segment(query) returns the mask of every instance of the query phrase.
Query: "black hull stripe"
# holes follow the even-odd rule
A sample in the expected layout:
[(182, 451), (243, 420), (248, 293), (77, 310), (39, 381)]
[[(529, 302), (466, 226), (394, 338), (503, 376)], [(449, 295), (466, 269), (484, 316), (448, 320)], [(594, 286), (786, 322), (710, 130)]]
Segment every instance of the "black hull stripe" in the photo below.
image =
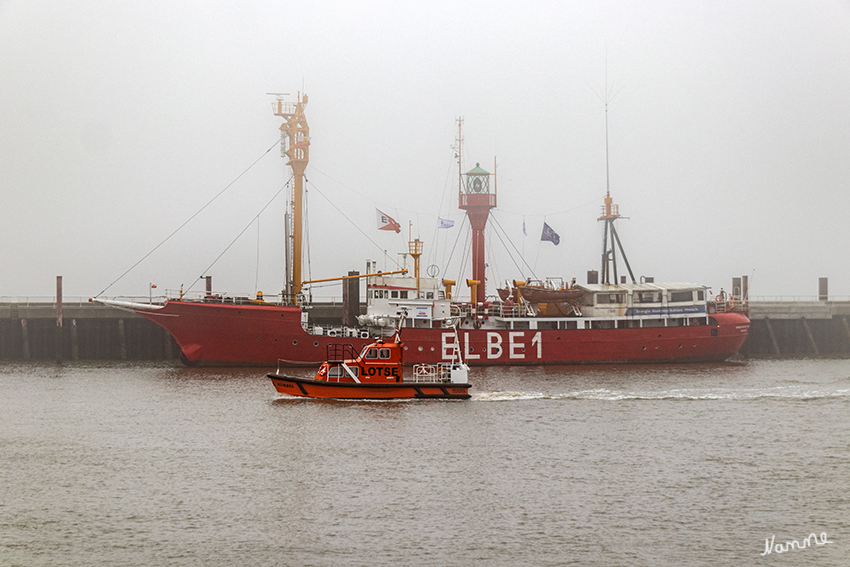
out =
[[(323, 387), (339, 387), (378, 390), (394, 390), (404, 388), (412, 388), (415, 392), (413, 397), (421, 399), (468, 399), (472, 397), (469, 393), (457, 394), (449, 392), (448, 388), (470, 389), (470, 384), (455, 384), (447, 385), (443, 383), (411, 383), (363, 384), (344, 382), (339, 383), (270, 374), (266, 375), (274, 382), (283, 382), (294, 383), (306, 397), (311, 397), (303, 385), (313, 385)], [(437, 388), (442, 393), (436, 394), (427, 394), (421, 388)]]

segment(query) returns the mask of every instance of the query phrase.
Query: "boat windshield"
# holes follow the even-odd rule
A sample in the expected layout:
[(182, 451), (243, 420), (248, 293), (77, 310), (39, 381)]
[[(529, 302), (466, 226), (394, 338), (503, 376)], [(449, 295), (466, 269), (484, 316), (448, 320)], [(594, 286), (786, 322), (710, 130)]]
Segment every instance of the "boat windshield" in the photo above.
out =
[(366, 347), (360, 357), (367, 360), (382, 359), (391, 359), (391, 352), (390, 348), (384, 348)]

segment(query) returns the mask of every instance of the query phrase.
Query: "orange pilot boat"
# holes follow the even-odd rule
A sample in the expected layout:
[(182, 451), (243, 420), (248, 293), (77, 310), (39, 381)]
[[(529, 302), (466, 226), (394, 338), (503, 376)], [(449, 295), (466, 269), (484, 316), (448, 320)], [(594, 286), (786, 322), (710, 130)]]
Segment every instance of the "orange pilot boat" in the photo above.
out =
[(328, 344), (327, 349), (327, 359), (320, 367), (314, 378), (307, 378), (282, 375), (278, 367), (277, 373), (268, 375), (278, 392), (296, 396), (331, 399), (398, 399), (402, 398), (469, 399), (468, 366), (459, 358), (455, 361), (430, 364), (422, 363), (413, 366), (412, 376), (405, 376), (403, 361), (403, 345), (397, 331), (393, 340), (386, 342), (380, 339), (365, 346), (359, 356), (351, 344)]

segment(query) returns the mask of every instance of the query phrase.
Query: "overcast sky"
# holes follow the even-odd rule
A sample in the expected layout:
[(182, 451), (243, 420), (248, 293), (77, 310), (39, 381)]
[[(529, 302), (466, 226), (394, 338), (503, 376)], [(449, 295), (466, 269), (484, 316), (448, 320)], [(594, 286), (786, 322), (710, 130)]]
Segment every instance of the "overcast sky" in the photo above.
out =
[[(498, 207), (492, 215), (505, 234), (488, 231), (488, 293), (507, 278), (559, 276), (584, 282), (588, 269), (599, 269), (602, 231), (597, 219), (606, 189), (604, 102), (609, 99), (610, 192), (620, 208), (619, 232), (636, 276), (654, 276), (657, 281), (691, 281), (728, 289), (733, 276), (751, 275), (751, 295), (815, 295), (818, 277), (829, 277), (831, 295), (850, 295), (850, 230), (850, 2), (833, 0), (785, 1), (368, 2), (196, 1), (0, 1), (0, 297), (52, 296), (57, 274), (64, 277), (65, 296), (116, 295), (147, 296), (149, 282), (160, 291), (189, 285), (208, 272), (217, 291), (278, 293), (283, 281), (283, 219), (286, 191), (274, 198), (290, 175), (275, 145), (280, 120), (272, 114), (270, 92), (307, 93), (312, 142), (307, 178), (309, 263), (304, 275), (320, 279), (363, 269), (368, 258), (390, 267), (406, 246), (408, 222), (425, 242), (424, 265), (436, 264), (447, 278), (472, 277), (461, 265), (467, 230), (457, 206), (456, 117), (464, 117), (463, 169), (498, 167)], [(175, 235), (114, 285), (114, 281), (247, 169), (247, 173)], [(402, 235), (376, 231), (376, 207), (393, 216), (405, 227)], [(561, 236), (560, 246), (538, 241), (544, 220)], [(508, 237), (530, 266), (518, 268), (502, 243)], [(455, 228), (436, 231), (437, 217), (456, 220)]]

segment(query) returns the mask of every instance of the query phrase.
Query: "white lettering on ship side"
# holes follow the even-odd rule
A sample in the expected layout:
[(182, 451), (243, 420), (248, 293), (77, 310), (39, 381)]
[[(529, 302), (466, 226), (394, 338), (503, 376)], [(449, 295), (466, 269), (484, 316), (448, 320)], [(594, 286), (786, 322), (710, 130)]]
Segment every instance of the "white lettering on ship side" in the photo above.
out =
[(469, 337), (468, 338), (469, 333), (465, 331), (464, 336), (464, 347), (465, 345), (464, 357), (469, 360), (481, 358), (479, 354), (474, 354), (472, 349), (470, 348)]
[(502, 338), (497, 332), (487, 332), (487, 359), (498, 359), (502, 354), (503, 350), (501, 346)]
[[(470, 343), (469, 332), (464, 332), (461, 344), (454, 342), (454, 333), (444, 332), (442, 336), (442, 360), (451, 360), (456, 358), (456, 349), (463, 348), (464, 357), (471, 360), (480, 359), (482, 354), (476, 354)], [(524, 336), (524, 331), (508, 332), (508, 339), (507, 350), (509, 359), (521, 360), (526, 358)], [(501, 333), (489, 331), (486, 334), (486, 347), (484, 351), (488, 360), (500, 359), (504, 354), (503, 339)], [(538, 330), (531, 339), (531, 346), (536, 348), (536, 356), (538, 360), (542, 359), (542, 333)]]
[(517, 332), (509, 332), (509, 343), (508, 350), (510, 359), (521, 359), (525, 357), (524, 352), (516, 352), (517, 349), (524, 349), (525, 343), (521, 342), (515, 342), (516, 337), (520, 339), (524, 337), (524, 332), (521, 331)]
[(458, 345), (454, 341), (454, 334), (449, 332), (450, 333), (442, 333), (442, 360), (452, 360), (456, 358), (456, 350)]

